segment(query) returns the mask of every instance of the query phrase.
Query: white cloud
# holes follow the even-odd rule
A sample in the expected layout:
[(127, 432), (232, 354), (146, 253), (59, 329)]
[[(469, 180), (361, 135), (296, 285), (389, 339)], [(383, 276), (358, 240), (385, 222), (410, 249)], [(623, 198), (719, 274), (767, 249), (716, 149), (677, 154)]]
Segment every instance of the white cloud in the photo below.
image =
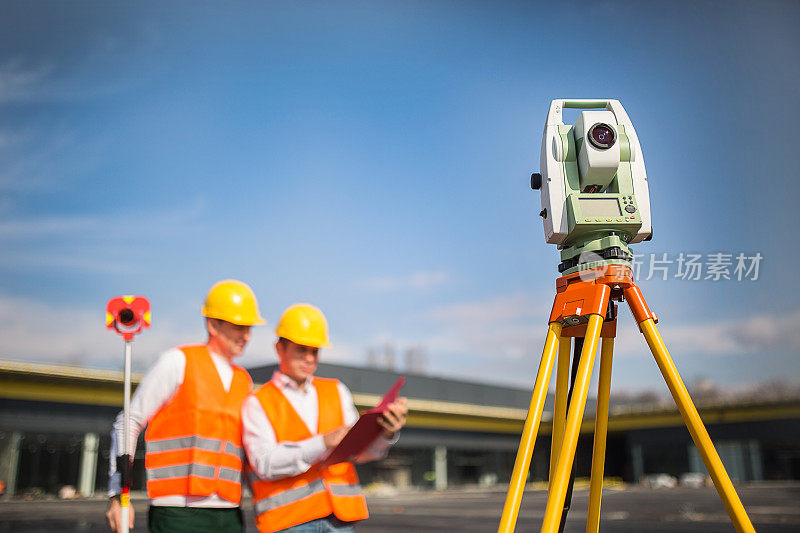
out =
[(527, 293), (517, 293), (478, 301), (467, 302), (440, 307), (430, 310), (426, 315), (434, 320), (451, 325), (464, 325), (471, 328), (477, 326), (498, 322), (515, 321), (545, 316), (550, 309), (551, 301), (547, 300), (540, 300)]
[[(269, 329), (255, 328), (251, 341), (243, 355), (236, 359), (236, 364), (245, 367), (253, 367), (273, 364), (278, 362), (274, 347), (276, 337)], [(329, 348), (323, 348), (320, 357), (320, 362), (341, 364), (357, 366), (363, 365), (364, 361), (362, 349), (352, 344), (337, 341)]]
[(358, 281), (357, 284), (361, 288), (377, 292), (392, 292), (406, 290), (410, 290), (424, 292), (432, 290), (449, 282), (451, 278), (447, 272), (441, 271), (421, 271), (402, 276), (378, 276)]
[[(398, 348), (398, 367), (402, 367), (401, 351), (408, 346), (422, 346), (436, 374), (479, 380), (529, 384), (535, 375), (546, 331), (552, 297), (521, 292), (492, 298), (434, 308), (423, 314), (430, 324), (426, 334), (403, 339), (387, 333), (374, 337), (369, 345), (378, 346), (389, 343)], [(0, 358), (63, 363), (106, 368), (122, 368), (122, 342), (120, 337), (105, 329), (103, 317), (104, 307), (93, 310), (75, 308), (67, 304), (48, 304), (27, 298), (0, 295), (0, 321), (3, 325), (0, 341)], [(670, 351), (674, 356), (684, 353), (715, 358), (774, 350), (800, 351), (800, 312), (713, 321), (702, 324), (660, 324), (659, 328)], [(165, 349), (179, 344), (205, 340), (200, 321), (158, 315), (152, 329), (136, 337), (134, 345), (134, 367), (142, 371)], [(645, 341), (629, 316), (623, 316), (619, 325), (615, 354), (624, 357), (650, 357)], [(257, 328), (245, 355), (236, 361), (245, 367), (274, 363), (274, 336), (270, 330)], [(355, 342), (340, 338), (331, 349), (323, 350), (323, 361), (357, 365), (365, 364), (363, 338)]]
[(52, 73), (53, 69), (52, 64), (46, 63), (35, 65), (24, 65), (20, 58), (16, 58), (0, 65), (0, 101), (5, 101), (22, 97), (33, 87), (41, 84)]
[(92, 273), (102, 272), (119, 274), (131, 272), (132, 266), (125, 259), (129, 254), (132, 244), (147, 241), (152, 244), (152, 235), (159, 235), (162, 239), (174, 236), (197, 224), (205, 209), (204, 201), (198, 200), (169, 210), (148, 212), (133, 210), (125, 211), (130, 224), (110, 224), (117, 221), (118, 217), (107, 213), (66, 215), (31, 218), (27, 217), (0, 218), (0, 241), (5, 251), (0, 257), (0, 267), (16, 270), (31, 267), (64, 268)]
[(85, 175), (100, 163), (107, 140), (87, 138), (68, 128), (56, 127), (50, 130), (42, 131), (31, 129), (23, 131), (0, 130), (0, 154), (3, 164), (0, 168), (0, 191), (8, 193), (32, 191), (50, 191), (55, 187), (61, 187)]
[(743, 318), (719, 320), (693, 324), (660, 324), (659, 328), (666, 344), (671, 351), (682, 351), (710, 355), (726, 355), (755, 353), (778, 349), (800, 351), (800, 312), (780, 314), (762, 314)]
[(117, 254), (113, 252), (125, 248), (120, 246), (106, 246), (92, 247), (82, 244), (82, 246), (67, 250), (51, 250), (43, 249), (36, 251), (9, 251), (0, 257), (0, 266), (9, 270), (16, 271), (31, 269), (45, 269), (49, 272), (63, 269), (93, 274), (102, 273), (120, 275), (129, 275), (137, 272), (136, 264), (128, 263), (121, 259), (115, 260), (114, 255), (124, 257), (123, 253)]
[[(123, 361), (123, 342), (120, 336), (105, 328), (104, 306), (94, 311), (75, 308), (65, 304), (52, 305), (30, 299), (0, 295), (0, 322), (3, 326), (0, 342), (0, 358), (70, 364), (103, 368), (121, 368)], [(136, 337), (133, 344), (133, 364), (136, 369), (143, 370), (165, 349), (183, 343), (202, 340), (202, 331), (198, 328), (181, 328), (166, 317), (160, 317), (157, 324)]]
[(127, 238), (157, 230), (163, 232), (166, 227), (184, 224), (193, 224), (205, 211), (205, 202), (198, 197), (194, 202), (185, 202), (173, 209), (162, 211), (148, 211), (132, 209), (125, 210), (125, 224), (120, 224), (120, 215), (113, 213), (79, 214), (30, 218), (20, 217), (0, 220), (0, 239), (28, 239), (40, 237), (62, 236), (70, 234), (86, 238), (88, 232), (94, 237), (107, 236), (111, 233), (109, 227), (113, 228), (112, 241)]
[[(54, 53), (49, 57), (33, 58), (25, 54), (10, 58), (0, 65), (0, 104), (8, 102), (43, 102), (87, 100), (134, 89), (146, 81), (141, 75), (141, 69), (134, 69), (138, 74), (131, 77), (129, 67), (140, 57), (152, 57), (160, 42), (159, 33), (155, 25), (150, 24), (141, 28), (140, 33), (123, 37), (109, 33), (98, 35), (86, 41), (83, 48), (71, 57), (64, 56), (62, 51)], [(150, 62), (148, 66), (149, 73), (158, 66)]]
[(551, 302), (546, 299), (525, 293), (518, 293), (484, 300), (457, 304), (432, 309), (426, 314), (438, 327), (432, 335), (421, 342), (433, 354), (439, 353), (458, 354), (480, 354), (488, 358), (498, 357), (517, 358), (530, 355), (532, 350), (543, 341), (547, 328), (546, 321), (550, 310)]
[(76, 215), (74, 216), (62, 216), (38, 217), (34, 219), (20, 219), (0, 220), (0, 238), (5, 239), (18, 238), (27, 239), (33, 237), (59, 235), (74, 233), (84, 233), (99, 225), (102, 221), (98, 216)]
[(333, 343), (331, 347), (323, 349), (320, 358), (321, 362), (346, 364), (353, 365), (363, 365), (364, 361), (363, 349), (351, 343), (337, 341)]
[[(489, 299), (452, 305), (433, 309), (426, 314), (432, 321), (432, 333), (419, 341), (434, 355), (473, 355), (491, 360), (498, 357), (513, 359), (540, 355), (547, 328), (546, 324), (551, 307), (551, 297), (537, 297), (531, 294), (518, 293)], [(670, 353), (689, 353), (701, 356), (719, 356), (760, 353), (766, 350), (781, 350), (800, 351), (800, 312), (726, 319), (701, 323), (683, 324), (661, 323), (658, 327)], [(619, 356), (649, 356), (649, 350), (644, 339), (623, 304), (620, 308), (620, 316), (614, 353)]]
[[(124, 344), (121, 337), (105, 327), (104, 306), (95, 310), (77, 309), (65, 304), (53, 305), (27, 298), (0, 295), (0, 321), (3, 325), (0, 337), (0, 359), (66, 364), (95, 368), (122, 369)], [(163, 351), (181, 344), (206, 341), (201, 319), (172, 318), (156, 314), (153, 326), (135, 337), (133, 345), (133, 366), (136, 371), (145, 371)], [(254, 328), (250, 345), (236, 363), (242, 366), (258, 366), (277, 362), (273, 346), (275, 338), (270, 329)], [(322, 362), (358, 365), (363, 363), (363, 355), (360, 349), (344, 342), (337, 342), (332, 348), (323, 350)]]

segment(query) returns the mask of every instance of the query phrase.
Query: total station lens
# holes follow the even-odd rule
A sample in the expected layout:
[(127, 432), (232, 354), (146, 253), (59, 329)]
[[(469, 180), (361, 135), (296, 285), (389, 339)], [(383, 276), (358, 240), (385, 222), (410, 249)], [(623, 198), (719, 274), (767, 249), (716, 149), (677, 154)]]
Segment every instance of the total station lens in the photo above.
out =
[(588, 137), (592, 145), (599, 149), (608, 149), (614, 145), (616, 138), (614, 129), (610, 126), (603, 123), (597, 123), (590, 128)]

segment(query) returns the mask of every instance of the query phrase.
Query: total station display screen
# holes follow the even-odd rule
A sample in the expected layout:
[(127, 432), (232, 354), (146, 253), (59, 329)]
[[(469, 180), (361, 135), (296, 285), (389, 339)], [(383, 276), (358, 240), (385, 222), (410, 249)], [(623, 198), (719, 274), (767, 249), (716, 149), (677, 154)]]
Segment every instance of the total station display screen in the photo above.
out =
[(622, 214), (618, 199), (614, 198), (580, 198), (578, 199), (582, 215), (586, 217), (608, 217), (612, 216), (616, 217)]

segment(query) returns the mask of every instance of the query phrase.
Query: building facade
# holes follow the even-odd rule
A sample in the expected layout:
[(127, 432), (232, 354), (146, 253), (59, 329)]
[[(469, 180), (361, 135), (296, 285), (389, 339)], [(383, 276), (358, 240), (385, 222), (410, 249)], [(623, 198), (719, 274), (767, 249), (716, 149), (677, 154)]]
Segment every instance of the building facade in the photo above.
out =
[[(5, 497), (55, 494), (62, 486), (71, 485), (87, 496), (106, 491), (111, 425), (122, 404), (122, 373), (118, 372), (0, 360), (0, 480), (6, 484)], [(531, 394), (529, 390), (409, 374), (401, 394), (409, 399), (408, 425), (385, 460), (358, 466), (362, 484), (384, 483), (403, 488), (441, 489), (466, 485), (488, 486), (509, 482)], [(800, 397), (763, 402), (697, 405), (730, 476), (739, 481), (800, 479)], [(633, 406), (611, 408), (605, 474), (631, 483), (654, 473), (706, 472), (680, 416), (674, 407)], [(338, 378), (350, 387), (358, 409), (372, 408), (401, 374), (394, 372), (321, 363), (317, 375)], [(551, 426), (549, 413), (552, 398), (548, 398), (531, 465), (530, 480), (545, 480), (548, 476)], [(576, 477), (588, 477), (591, 465), (593, 421), (591, 401), (581, 431), (576, 458)], [(133, 476), (134, 490), (145, 488), (143, 448), (140, 444), (136, 455)], [(249, 369), (256, 384), (270, 380), (275, 365)]]

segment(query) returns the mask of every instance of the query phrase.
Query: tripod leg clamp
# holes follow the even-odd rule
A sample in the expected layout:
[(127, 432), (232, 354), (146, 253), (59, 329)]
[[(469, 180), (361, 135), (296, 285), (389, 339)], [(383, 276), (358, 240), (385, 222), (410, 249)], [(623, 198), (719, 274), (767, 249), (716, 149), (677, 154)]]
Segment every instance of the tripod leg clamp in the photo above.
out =
[(627, 301), (637, 324), (640, 324), (648, 319), (653, 319), (654, 323), (658, 323), (658, 320), (655, 314), (649, 308), (645, 300), (641, 291), (638, 286), (632, 284), (625, 287), (623, 291), (625, 300)]

